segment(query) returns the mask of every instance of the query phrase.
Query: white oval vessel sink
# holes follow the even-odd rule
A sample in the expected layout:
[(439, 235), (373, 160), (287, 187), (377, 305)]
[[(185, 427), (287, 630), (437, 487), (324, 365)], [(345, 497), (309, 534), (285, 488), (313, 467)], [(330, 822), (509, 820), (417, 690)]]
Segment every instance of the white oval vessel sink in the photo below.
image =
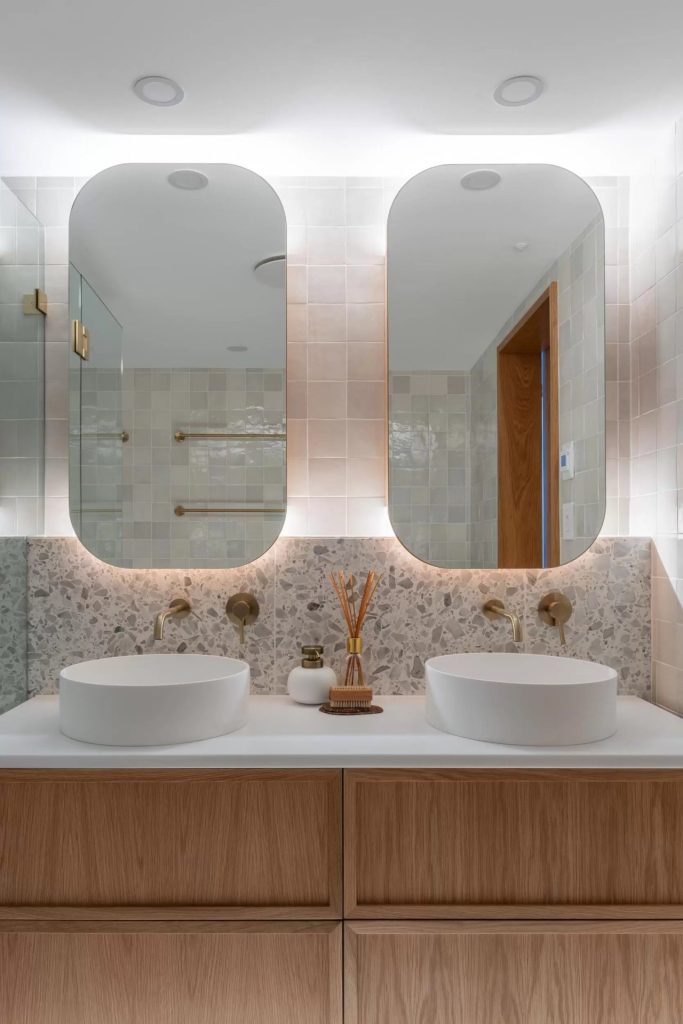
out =
[(151, 654), (98, 659), (70, 666), (60, 672), (60, 729), (65, 735), (78, 740), (105, 745), (142, 746), (174, 744), (210, 738), (237, 730), (246, 723), (250, 676), (249, 664), (227, 657), (187, 654)]
[(426, 661), (426, 716), (429, 723), (442, 731), (472, 739), (505, 744), (545, 746), (570, 745), (594, 742), (613, 735), (616, 730), (617, 673), (607, 666), (578, 659), (526, 654), (484, 653), (439, 656)]

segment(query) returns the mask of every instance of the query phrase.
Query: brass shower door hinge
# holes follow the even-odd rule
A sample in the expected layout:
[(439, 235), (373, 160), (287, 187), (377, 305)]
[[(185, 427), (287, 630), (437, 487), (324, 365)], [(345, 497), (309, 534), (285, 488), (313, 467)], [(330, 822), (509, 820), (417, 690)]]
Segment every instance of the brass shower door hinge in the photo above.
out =
[(43, 315), (47, 315), (48, 307), (48, 298), (45, 292), (37, 287), (34, 291), (23, 295), (23, 313), (28, 316)]
[(83, 360), (89, 360), (89, 331), (82, 322), (75, 319), (72, 323), (72, 339), (73, 351)]

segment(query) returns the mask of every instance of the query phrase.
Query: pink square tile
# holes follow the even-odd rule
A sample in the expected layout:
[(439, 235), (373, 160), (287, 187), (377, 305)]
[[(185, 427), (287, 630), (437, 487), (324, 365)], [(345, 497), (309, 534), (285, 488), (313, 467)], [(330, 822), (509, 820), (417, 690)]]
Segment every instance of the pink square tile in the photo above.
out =
[(288, 496), (296, 497), (299, 496), (308, 496), (309, 491), (308, 484), (308, 460), (305, 458), (294, 458), (288, 455), (287, 462), (287, 490)]
[(308, 414), (311, 419), (345, 419), (347, 403), (346, 386), (343, 382), (316, 382), (308, 384)]
[(310, 268), (308, 272), (308, 293), (309, 301), (314, 304), (341, 303), (346, 302), (346, 275), (344, 266), (316, 266)]
[(308, 307), (302, 303), (295, 305), (288, 305), (287, 310), (287, 338), (288, 342), (306, 342), (308, 339)]
[(385, 479), (386, 465), (383, 458), (362, 458), (360, 459), (350, 459), (348, 463), (348, 496), (353, 497), (381, 497), (385, 495)]
[(306, 210), (308, 226), (341, 226), (345, 224), (346, 211), (345, 192), (344, 188), (314, 188), (307, 189)]
[(307, 377), (307, 358), (308, 346), (304, 343), (291, 343), (287, 345), (287, 375), (289, 380), (305, 380)]
[(386, 249), (386, 227), (383, 223), (378, 225), (349, 227), (347, 231), (347, 254), (346, 258), (349, 265), (367, 265), (372, 264), (381, 265), (385, 263)]
[(302, 265), (306, 263), (307, 253), (307, 230), (305, 226), (299, 225), (288, 224), (287, 231), (287, 259), (288, 265)]
[(307, 415), (307, 385), (305, 381), (289, 381), (287, 389), (287, 407), (288, 417), (295, 419), (306, 419)]
[(385, 414), (385, 388), (383, 382), (353, 381), (348, 383), (348, 419), (382, 419)]
[(383, 343), (365, 342), (354, 342), (348, 344), (348, 380), (377, 380), (384, 381), (386, 372), (386, 351)]
[(330, 497), (337, 496), (346, 497), (346, 469), (347, 463), (345, 458), (308, 458), (310, 497)]
[(353, 458), (385, 458), (386, 453), (387, 435), (386, 425), (383, 419), (370, 420), (362, 419), (349, 420), (348, 429), (349, 456)]
[(384, 303), (385, 297), (385, 272), (383, 266), (348, 266), (346, 274), (347, 298), (350, 303)]
[(308, 337), (311, 342), (344, 342), (346, 338), (346, 306), (342, 304), (331, 304), (327, 305), (308, 305)]
[(287, 300), (288, 304), (299, 304), (308, 302), (307, 273), (307, 268), (304, 266), (289, 266), (287, 270)]
[(308, 423), (308, 448), (311, 458), (345, 458), (347, 454), (347, 423), (336, 420), (316, 420), (310, 419)]
[(322, 227), (316, 227), (307, 228), (307, 264), (312, 265), (340, 265), (346, 262), (346, 232), (344, 227), (336, 227), (332, 226)]
[(347, 305), (348, 323), (348, 340), (359, 342), (383, 342), (385, 338), (385, 308), (383, 303), (368, 304), (351, 304)]
[(327, 381), (332, 380), (343, 381), (347, 380), (347, 346), (343, 343), (311, 343), (308, 347), (308, 381)]
[(308, 421), (305, 419), (293, 419), (288, 417), (287, 422), (287, 458), (306, 458), (308, 453), (308, 445), (307, 441), (308, 433)]

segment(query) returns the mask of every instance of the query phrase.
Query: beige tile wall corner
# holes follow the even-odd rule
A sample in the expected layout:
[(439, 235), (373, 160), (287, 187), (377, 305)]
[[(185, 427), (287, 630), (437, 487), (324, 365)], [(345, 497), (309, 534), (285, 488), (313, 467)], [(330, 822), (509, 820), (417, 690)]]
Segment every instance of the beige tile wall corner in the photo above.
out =
[[(401, 181), (376, 178), (282, 178), (271, 181), (283, 201), (288, 223), (288, 505), (287, 533), (296, 536), (362, 536), (391, 535), (385, 508), (385, 262), (387, 213)], [(68, 219), (71, 206), (84, 178), (38, 178), (5, 179), (45, 226), (46, 286), (51, 302), (46, 328), (46, 463), (45, 534), (56, 536), (73, 535), (67, 509), (67, 461)], [(608, 514), (602, 534), (628, 533), (629, 306), (628, 301), (628, 181), (609, 177), (590, 181), (604, 209), (606, 225)]]
[(390, 533), (385, 508), (385, 219), (397, 185), (384, 179), (288, 179), (273, 182), (284, 204), (288, 225), (288, 508), (287, 533), (298, 536), (372, 536)]
[(683, 489), (679, 489), (683, 481), (683, 121), (678, 122), (666, 148), (658, 156), (652, 180), (635, 181), (632, 208), (632, 279), (633, 303), (632, 328), (632, 505), (631, 531), (645, 530), (654, 537), (652, 593), (653, 649), (653, 684), (655, 700), (683, 714)]

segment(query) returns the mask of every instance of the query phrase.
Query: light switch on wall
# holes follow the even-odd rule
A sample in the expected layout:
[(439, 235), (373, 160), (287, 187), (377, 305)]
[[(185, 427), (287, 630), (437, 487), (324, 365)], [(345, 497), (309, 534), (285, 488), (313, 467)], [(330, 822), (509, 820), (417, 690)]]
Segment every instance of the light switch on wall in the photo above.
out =
[(573, 502), (569, 502), (562, 505), (562, 536), (564, 540), (572, 540), (575, 536), (575, 507)]

